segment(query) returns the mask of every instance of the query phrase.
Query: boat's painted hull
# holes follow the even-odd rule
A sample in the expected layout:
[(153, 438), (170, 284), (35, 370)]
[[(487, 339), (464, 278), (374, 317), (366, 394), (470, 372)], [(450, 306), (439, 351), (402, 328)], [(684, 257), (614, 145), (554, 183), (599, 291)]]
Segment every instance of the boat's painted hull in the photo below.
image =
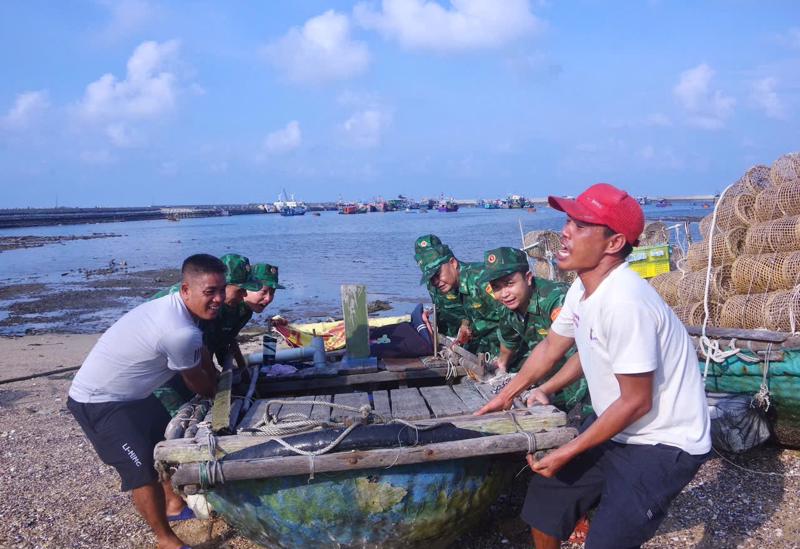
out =
[[(784, 351), (784, 361), (770, 361), (767, 379), (771, 406), (774, 417), (773, 425), (776, 438), (782, 444), (793, 447), (800, 447), (800, 351)], [(739, 393), (754, 395), (759, 391), (763, 379), (764, 363), (750, 363), (735, 357), (730, 357), (721, 364), (711, 363), (706, 383), (706, 390), (716, 392)]]
[(266, 547), (295, 548), (371, 547), (380, 548), (446, 547), (463, 531), (469, 528), (510, 482), (516, 470), (508, 460), (492, 456), (332, 474), (319, 474), (311, 481), (307, 475), (226, 483), (213, 489), (207, 496), (212, 507), (246, 537)]

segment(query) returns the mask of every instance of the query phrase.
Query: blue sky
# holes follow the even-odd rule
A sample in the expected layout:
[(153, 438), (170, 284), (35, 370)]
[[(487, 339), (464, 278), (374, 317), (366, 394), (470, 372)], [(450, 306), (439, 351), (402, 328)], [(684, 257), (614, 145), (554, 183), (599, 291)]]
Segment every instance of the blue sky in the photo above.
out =
[(449, 0), (160, 2), (145, 0), (52, 2), (0, 2), (0, 163), (1, 207), (19, 207), (271, 202), (283, 187), (305, 200), (364, 199), (399, 195), (480, 198), (515, 193), (530, 196), (577, 193), (591, 183), (606, 180), (637, 194), (661, 195), (720, 192), (753, 164), (769, 164), (782, 154), (800, 149), (800, 8), (796, 2), (756, 2)]

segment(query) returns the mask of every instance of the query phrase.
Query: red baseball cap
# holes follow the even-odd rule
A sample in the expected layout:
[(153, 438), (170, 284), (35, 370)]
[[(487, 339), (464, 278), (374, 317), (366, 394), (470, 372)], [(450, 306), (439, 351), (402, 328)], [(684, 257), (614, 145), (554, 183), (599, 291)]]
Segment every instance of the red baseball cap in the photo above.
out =
[(598, 183), (591, 186), (578, 196), (576, 200), (552, 196), (547, 197), (551, 207), (564, 212), (575, 220), (593, 224), (604, 225), (625, 236), (627, 242), (635, 247), (639, 244), (638, 240), (644, 228), (644, 215), (641, 207), (637, 201), (625, 192), (609, 184), (603, 183)]

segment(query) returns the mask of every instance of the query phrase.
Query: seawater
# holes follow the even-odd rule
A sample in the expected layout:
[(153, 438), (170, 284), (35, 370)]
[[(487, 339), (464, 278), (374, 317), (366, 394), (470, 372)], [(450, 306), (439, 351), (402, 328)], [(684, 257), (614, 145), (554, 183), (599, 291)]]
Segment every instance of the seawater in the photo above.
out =
[[(87, 235), (98, 232), (120, 234), (122, 237), (72, 241), (35, 248), (12, 250), (0, 254), (0, 285), (34, 282), (44, 283), (59, 291), (87, 280), (77, 269), (99, 269), (107, 266), (111, 260), (126, 262), (129, 271), (180, 267), (181, 261), (189, 255), (202, 252), (218, 256), (233, 252), (248, 256), (252, 262), (266, 262), (279, 266), (281, 283), (287, 288), (277, 292), (275, 301), (266, 312), (280, 312), (290, 318), (314, 319), (340, 315), (340, 284), (366, 284), (369, 300), (381, 299), (391, 303), (394, 309), (386, 314), (401, 314), (410, 311), (416, 303), (430, 301), (425, 288), (419, 284), (420, 272), (413, 259), (413, 243), (418, 236), (433, 232), (449, 244), (458, 258), (465, 261), (482, 261), (485, 250), (501, 246), (521, 246), (521, 231), (561, 228), (566, 217), (561, 213), (546, 207), (531, 213), (525, 210), (488, 210), (476, 208), (463, 208), (457, 212), (397, 212), (342, 215), (332, 212), (294, 217), (255, 215), (186, 219), (176, 223), (164, 220), (25, 228), (0, 230), (0, 236), (34, 235), (40, 236)], [(684, 206), (664, 208), (645, 207), (647, 215), (670, 216), (704, 215), (708, 210)]]

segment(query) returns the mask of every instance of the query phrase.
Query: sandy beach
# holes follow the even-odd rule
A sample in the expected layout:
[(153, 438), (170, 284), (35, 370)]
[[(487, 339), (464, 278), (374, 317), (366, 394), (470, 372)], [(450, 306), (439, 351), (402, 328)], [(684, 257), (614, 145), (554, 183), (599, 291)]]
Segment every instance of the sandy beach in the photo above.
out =
[[(130, 548), (154, 547), (153, 539), (143, 521), (135, 513), (127, 494), (119, 492), (119, 480), (115, 471), (100, 461), (65, 407), (66, 395), (75, 367), (79, 366), (98, 336), (90, 334), (46, 334), (0, 339), (0, 353), (3, 357), (0, 385), (0, 459), (4, 473), (0, 480), (0, 546), (28, 548), (78, 548), (87, 547)], [(731, 462), (716, 456), (703, 466), (696, 478), (675, 501), (656, 537), (645, 548), (705, 547), (722, 548), (800, 547), (800, 452), (766, 446), (742, 456), (730, 456)], [(522, 471), (511, 490), (502, 496), (481, 521), (461, 537), (455, 545), (468, 548), (530, 547), (526, 525), (518, 519), (529, 472)], [(256, 547), (218, 519), (211, 521), (192, 520), (179, 524), (176, 529), (186, 541), (201, 549), (228, 548), (247, 549)], [(51, 375), (10, 382), (4, 380), (53, 371)], [(732, 463), (771, 474), (765, 475), (744, 471)]]

